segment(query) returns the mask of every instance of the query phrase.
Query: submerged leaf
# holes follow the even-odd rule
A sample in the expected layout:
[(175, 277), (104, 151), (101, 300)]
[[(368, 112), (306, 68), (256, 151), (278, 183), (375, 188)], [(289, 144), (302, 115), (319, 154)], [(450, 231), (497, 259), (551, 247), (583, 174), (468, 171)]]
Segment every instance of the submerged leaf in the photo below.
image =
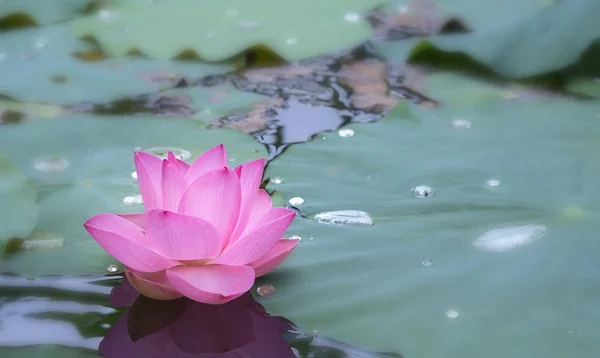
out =
[(470, 34), (442, 37), (420, 43), (413, 50), (409, 59), (414, 62), (431, 62), (440, 67), (457, 67), (462, 68), (476, 65), (482, 70), (488, 69), (502, 76), (513, 78), (527, 78), (559, 71), (575, 64), (582, 56), (600, 37), (600, 24), (597, 20), (597, 15), (600, 11), (600, 2), (593, 0), (570, 0), (559, 2), (528, 18), (520, 18), (496, 27), (474, 32)]
[(31, 233), (37, 222), (39, 211), (34, 185), (27, 178), (10, 159), (4, 154), (0, 152), (0, 218), (2, 218), (2, 225), (0, 225), (0, 259), (4, 252), (4, 247), (10, 239), (22, 239), (26, 237)]
[(127, 3), (104, 10), (95, 16), (75, 20), (72, 25), (77, 36), (92, 36), (109, 56), (121, 56), (134, 51), (159, 59), (170, 59), (182, 54), (187, 50), (192, 50), (201, 58), (208, 61), (221, 61), (234, 56), (252, 47), (264, 45), (287, 60), (296, 60), (356, 46), (365, 41), (371, 35), (371, 27), (363, 18), (363, 13), (383, 3), (381, 0), (296, 0), (283, 2), (279, 0), (248, 1), (234, 0), (208, 1), (186, 0), (174, 0), (132, 5)]

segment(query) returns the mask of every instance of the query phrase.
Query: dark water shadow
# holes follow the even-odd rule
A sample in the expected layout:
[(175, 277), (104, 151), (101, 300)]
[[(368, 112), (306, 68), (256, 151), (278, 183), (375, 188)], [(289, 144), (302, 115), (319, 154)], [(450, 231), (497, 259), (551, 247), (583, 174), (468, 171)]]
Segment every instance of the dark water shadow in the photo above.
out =
[(117, 307), (126, 307), (121, 316), (109, 330), (99, 346), (99, 353), (108, 358), (209, 358), (287, 358), (306, 357), (323, 358), (362, 357), (366, 358), (389, 357), (403, 357), (398, 354), (384, 354), (368, 352), (331, 339), (303, 334), (298, 327), (285, 318), (272, 316), (248, 293), (235, 300), (222, 305), (211, 305), (199, 303), (185, 298), (169, 301), (158, 301), (139, 295), (127, 281), (123, 280), (122, 284), (111, 290), (110, 303)]

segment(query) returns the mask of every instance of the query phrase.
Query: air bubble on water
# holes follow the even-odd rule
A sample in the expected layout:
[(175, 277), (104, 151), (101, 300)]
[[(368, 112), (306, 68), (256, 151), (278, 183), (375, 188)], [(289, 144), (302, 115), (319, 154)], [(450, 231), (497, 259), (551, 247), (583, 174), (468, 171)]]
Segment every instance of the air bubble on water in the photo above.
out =
[(544, 236), (548, 229), (543, 225), (537, 225), (531, 224), (531, 225), (507, 227), (490, 230), (475, 240), (472, 245), (476, 249), (483, 252), (488, 252), (495, 253), (508, 251), (533, 242)]
[(236, 25), (240, 28), (247, 29), (253, 29), (261, 27), (261, 25), (259, 22), (253, 21), (243, 21), (241, 22), (240, 22)]
[(70, 163), (66, 158), (56, 155), (51, 155), (47, 156), (41, 157), (35, 160), (34, 164), (34, 168), (39, 171), (47, 174), (52, 173), (56, 173), (65, 171), (69, 167)]
[(346, 13), (344, 16), (345, 21), (350, 22), (358, 22), (360, 19), (360, 15), (356, 13)]
[(460, 312), (458, 310), (454, 309), (450, 309), (445, 312), (446, 317), (450, 318), (451, 319), (455, 319), (459, 317), (460, 316)]
[(127, 196), (123, 198), (123, 204), (128, 206), (139, 205), (143, 204), (143, 200), (141, 195), (134, 195), (132, 196)]
[(411, 189), (411, 193), (412, 192), (414, 197), (419, 198), (428, 198), (434, 195), (435, 193), (434, 189), (431, 187), (425, 185), (421, 185), (415, 187)]
[(273, 285), (267, 284), (262, 284), (264, 285), (260, 285), (257, 289), (257, 293), (261, 296), (268, 296), (272, 295), (275, 291), (275, 289)]
[(313, 219), (318, 222), (323, 223), (340, 225), (355, 226), (371, 226), (374, 224), (373, 220), (370, 215), (366, 212), (358, 210), (337, 210), (331, 211), (323, 212), (316, 214)]
[(132, 178), (137, 180), (138, 179), (138, 175), (136, 171), (134, 171), (130, 174)]
[(349, 137), (353, 137), (355, 134), (354, 130), (353, 130), (349, 128), (343, 128), (345, 129), (341, 129), (338, 131), (338, 135), (341, 137), (347, 138)]
[(38, 37), (35, 41), (35, 46), (37, 49), (41, 49), (45, 47), (48, 41), (46, 38), (42, 37)]
[(434, 260), (433, 260), (429, 258), (426, 259), (421, 262), (422, 266), (429, 267), (433, 266), (434, 264)]
[(234, 162), (237, 160), (234, 158), (230, 158), (229, 157), (228, 162)]
[(294, 197), (288, 200), (289, 204), (293, 206), (299, 206), (303, 204), (304, 203), (304, 199), (301, 197)]
[(110, 12), (112, 11), (105, 9), (99, 10), (97, 14), (100, 19), (107, 20), (113, 17), (113, 12)]
[(60, 248), (64, 246), (64, 239), (60, 236), (56, 234), (47, 232), (34, 232), (26, 238), (23, 241), (20, 246), (20, 249), (25, 250), (37, 250), (35, 251), (50, 250)]
[(177, 159), (185, 161), (192, 157), (192, 153), (189, 151), (181, 148), (173, 147), (153, 147), (142, 150), (142, 151), (150, 153), (159, 157), (162, 159), (168, 159), (168, 152), (172, 152)]
[(111, 325), (107, 323), (103, 323), (102, 325), (101, 323), (101, 327), (104, 329), (108, 329), (112, 326)]
[(496, 187), (500, 185), (500, 180), (495, 178), (491, 178), (486, 181), (486, 185), (489, 187)]
[(466, 130), (471, 128), (471, 122), (465, 119), (459, 118), (455, 118), (450, 122), (450, 126), (458, 130)]
[(295, 38), (289, 38), (286, 40), (286, 44), (288, 45), (292, 45), (296, 44), (298, 40)]
[(112, 264), (107, 267), (107, 271), (110, 273), (116, 273), (118, 270), (119, 269), (117, 265), (113, 264)]
[(310, 241), (314, 240), (314, 238), (311, 234), (311, 236), (309, 236), (308, 240)]
[(277, 176), (270, 179), (270, 181), (271, 183), (276, 184), (280, 184), (284, 181), (283, 180), (281, 177)]

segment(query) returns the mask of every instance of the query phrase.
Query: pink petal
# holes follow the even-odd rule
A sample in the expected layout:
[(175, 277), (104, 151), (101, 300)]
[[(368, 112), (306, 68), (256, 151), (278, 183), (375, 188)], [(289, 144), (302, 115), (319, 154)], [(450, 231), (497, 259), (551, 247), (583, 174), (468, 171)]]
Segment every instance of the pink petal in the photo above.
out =
[(183, 296), (173, 288), (167, 279), (165, 270), (151, 273), (144, 273), (135, 271), (127, 267), (126, 274), (127, 279), (136, 290), (143, 295), (158, 300), (172, 300)]
[(161, 190), (162, 160), (159, 158), (150, 154), (142, 152), (136, 152), (134, 155), (134, 159), (140, 190), (146, 210), (157, 207), (161, 207), (162, 202), (160, 188)]
[(141, 229), (145, 230), (145, 220), (146, 214), (145, 212), (143, 213), (134, 213), (116, 214), (116, 215), (129, 221), (135, 224), (141, 228)]
[(249, 266), (207, 265), (209, 266), (198, 266), (192, 267), (180, 266), (169, 269), (166, 273), (169, 281), (174, 288), (185, 296), (193, 300), (209, 304), (220, 304), (228, 302), (240, 296), (249, 290), (254, 283), (255, 271)]
[(182, 160), (176, 159), (176, 161), (178, 165), (180, 171), (185, 175), (188, 171), (190, 167), (190, 165)]
[(226, 150), (224, 146), (221, 144), (212, 148), (205, 152), (197, 158), (186, 173), (186, 179), (188, 183), (192, 183), (201, 176), (216, 169), (220, 169), (224, 167), (228, 167), (228, 163)]
[(202, 218), (212, 224), (217, 230), (221, 238), (226, 242), (234, 229), (239, 215), (241, 195), (240, 190), (239, 179), (231, 169), (227, 168), (222, 168), (208, 173), (202, 176), (190, 185), (183, 195), (179, 205), (178, 211), (182, 213)]
[(220, 253), (222, 245), (222, 240), (216, 230), (211, 224), (199, 217), (190, 216), (160, 209), (153, 209), (148, 213), (147, 224), (147, 233), (152, 247), (159, 253), (170, 259), (179, 260), (199, 260), (215, 258)]
[(254, 230), (246, 234), (235, 242), (227, 246), (221, 255), (210, 263), (216, 264), (239, 265), (245, 265), (258, 259), (274, 247), (288, 228), (294, 218), (295, 214), (292, 210), (281, 208), (273, 208), (267, 214), (259, 226)]
[(183, 192), (187, 189), (187, 185), (183, 174), (180, 170), (177, 161), (172, 152), (169, 152), (169, 159), (162, 162), (162, 192), (163, 208), (167, 210), (176, 211)]
[(252, 205), (253, 205), (248, 218), (245, 229), (245, 233), (249, 232), (257, 228), (265, 216), (272, 208), (272, 203), (271, 199), (269, 195), (264, 189), (260, 189), (258, 192)]
[(135, 224), (114, 214), (99, 214), (88, 220), (84, 225), (86, 229), (97, 242), (112, 256), (122, 263), (138, 271), (147, 272), (153, 272), (163, 270), (178, 265), (178, 263), (162, 256), (146, 246), (147, 239), (142, 229)]
[(264, 170), (265, 160), (261, 158), (239, 166), (234, 170), (240, 179), (241, 197), (240, 212), (236, 227), (232, 235), (232, 240), (234, 241), (242, 235), (247, 224), (255, 199), (258, 194)]
[(278, 243), (267, 253), (258, 259), (249, 264), (255, 271), (256, 277), (259, 277), (271, 271), (281, 264), (291, 253), (300, 241), (299, 239), (280, 239)]

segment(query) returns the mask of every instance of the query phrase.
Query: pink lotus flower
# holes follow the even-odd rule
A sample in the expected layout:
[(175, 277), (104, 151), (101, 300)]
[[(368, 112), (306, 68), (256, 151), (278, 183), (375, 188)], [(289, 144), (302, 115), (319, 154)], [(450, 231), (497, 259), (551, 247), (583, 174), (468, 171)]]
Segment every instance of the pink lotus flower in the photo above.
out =
[(171, 152), (165, 161), (146, 153), (135, 152), (135, 163), (145, 212), (137, 214), (98, 214), (83, 224), (93, 238), (111, 255), (126, 266), (126, 275), (133, 286), (143, 295), (160, 300), (168, 300), (185, 296), (196, 301), (212, 304), (222, 304), (240, 296), (251, 288), (256, 277), (266, 274), (284, 261), (299, 241), (281, 238), (293, 220), (294, 212), (284, 208), (273, 208), (269, 195), (259, 188), (264, 168), (264, 160), (260, 159), (238, 166), (235, 170), (229, 169), (225, 146), (219, 145), (202, 154), (191, 166), (175, 158)]

